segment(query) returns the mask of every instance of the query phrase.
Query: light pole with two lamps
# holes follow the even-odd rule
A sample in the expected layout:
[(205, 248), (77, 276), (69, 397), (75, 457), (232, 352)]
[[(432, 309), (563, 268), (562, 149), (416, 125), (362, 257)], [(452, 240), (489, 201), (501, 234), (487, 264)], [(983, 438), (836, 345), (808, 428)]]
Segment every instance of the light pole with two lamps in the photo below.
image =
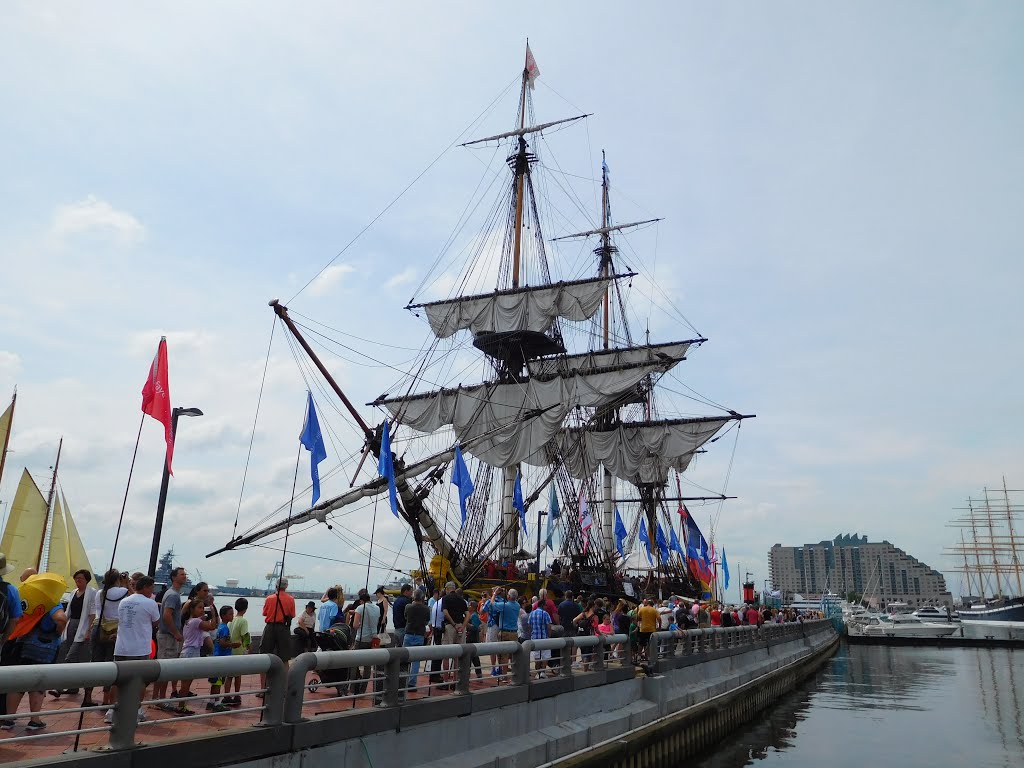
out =
[[(148, 574), (151, 577), (155, 576), (159, 553), (159, 549), (169, 481), (169, 469), (166, 454), (165, 457), (158, 501)], [(175, 407), (172, 411), (172, 422), (171, 427), (172, 445), (176, 434), (178, 419), (181, 415), (192, 417), (202, 416), (203, 412), (198, 408), (185, 408)]]

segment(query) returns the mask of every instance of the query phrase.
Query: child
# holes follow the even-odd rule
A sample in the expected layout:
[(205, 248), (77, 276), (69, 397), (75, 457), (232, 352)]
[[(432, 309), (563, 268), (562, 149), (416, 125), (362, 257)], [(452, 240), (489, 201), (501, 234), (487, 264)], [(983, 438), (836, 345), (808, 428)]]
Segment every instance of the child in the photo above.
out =
[[(213, 656), (230, 656), (235, 646), (230, 637), (230, 627), (233, 617), (233, 609), (229, 606), (222, 606), (219, 612), (221, 622), (216, 631), (213, 652)], [(222, 700), (212, 699), (208, 701), (206, 708), (216, 712), (228, 711), (226, 697)], [(220, 678), (210, 678), (211, 687), (210, 691), (211, 695), (220, 693), (224, 680)], [(239, 641), (237, 645), (242, 645)]]
[[(242, 655), (248, 653), (251, 643), (248, 621), (245, 615), (248, 608), (248, 602), (243, 596), (235, 601), (235, 617), (230, 623), (230, 629), (229, 638), (232, 644), (231, 649), (232, 655)], [(227, 680), (225, 687), (225, 693), (230, 693), (232, 680), (234, 681), (235, 696), (225, 696), (224, 703), (228, 705), (240, 706), (241, 675)]]
[[(189, 613), (183, 629), (183, 645), (180, 658), (200, 658), (206, 633), (217, 628), (218, 624), (216, 618), (204, 619), (205, 604), (200, 600), (193, 600), (189, 605)], [(180, 696), (183, 700), (190, 695), (192, 680), (182, 680), (180, 686)], [(191, 715), (196, 714), (186, 706), (185, 701), (181, 701), (175, 714)]]

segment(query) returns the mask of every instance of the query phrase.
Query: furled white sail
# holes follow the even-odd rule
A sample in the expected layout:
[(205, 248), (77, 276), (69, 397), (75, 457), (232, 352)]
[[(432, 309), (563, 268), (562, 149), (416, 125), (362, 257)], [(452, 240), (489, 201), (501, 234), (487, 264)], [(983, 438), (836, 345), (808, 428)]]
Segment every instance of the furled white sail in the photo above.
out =
[(493, 467), (509, 467), (542, 450), (545, 444), (556, 434), (569, 410), (575, 406), (598, 407), (614, 401), (633, 388), (648, 374), (665, 368), (666, 362), (659, 362), (628, 367), (571, 373), (547, 378), (533, 378), (521, 383), (494, 382), (375, 402), (385, 406), (398, 421), (419, 431), (430, 433), (450, 424), (463, 444), (471, 443), (470, 453)]
[[(624, 423), (610, 431), (596, 431), (583, 428), (567, 428), (556, 436), (556, 445), (571, 475), (577, 478), (590, 477), (601, 464), (615, 477), (634, 483), (663, 483), (667, 478), (669, 469), (673, 468), (680, 472), (685, 471), (695, 451), (735, 416), (672, 420), (653, 422)], [(547, 463), (543, 454), (536, 454), (528, 461), (537, 465)]]
[(47, 503), (26, 468), (23, 473), (14, 497), (0, 544), (0, 548), (7, 556), (8, 563), (14, 565), (17, 571), (30, 567), (39, 568), (39, 556), (44, 536), (47, 516)]
[(532, 376), (552, 375), (564, 371), (585, 371), (617, 366), (647, 363), (652, 364), (663, 363), (665, 372), (684, 358), (690, 346), (700, 340), (686, 341), (603, 350), (597, 350), (579, 354), (537, 359), (526, 362)]
[(463, 329), (470, 329), (474, 335), (487, 332), (504, 332), (522, 330), (546, 332), (559, 317), (574, 321), (584, 321), (593, 316), (599, 308), (607, 286), (616, 276), (602, 277), (501, 291), (490, 294), (456, 298), (422, 305), (432, 330), (438, 338), (446, 338)]

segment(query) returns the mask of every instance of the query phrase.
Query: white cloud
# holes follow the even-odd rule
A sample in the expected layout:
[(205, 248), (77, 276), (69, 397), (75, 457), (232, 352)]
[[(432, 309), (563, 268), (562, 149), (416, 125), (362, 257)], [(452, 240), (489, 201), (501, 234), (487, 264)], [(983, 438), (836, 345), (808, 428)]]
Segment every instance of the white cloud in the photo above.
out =
[(22, 368), (21, 358), (16, 354), (8, 351), (0, 350), (0, 379), (12, 378), (16, 376), (21, 372)]
[(348, 264), (338, 264), (327, 267), (313, 282), (309, 288), (309, 292), (316, 296), (323, 296), (329, 293), (340, 284), (345, 275), (355, 272), (355, 268)]
[(394, 288), (411, 282), (416, 276), (416, 271), (413, 267), (409, 267), (395, 275), (386, 282), (386, 288)]
[(59, 237), (90, 233), (110, 238), (127, 245), (135, 245), (145, 238), (145, 228), (140, 221), (128, 212), (116, 209), (109, 203), (90, 194), (84, 199), (74, 203), (59, 205), (53, 215), (52, 232)]

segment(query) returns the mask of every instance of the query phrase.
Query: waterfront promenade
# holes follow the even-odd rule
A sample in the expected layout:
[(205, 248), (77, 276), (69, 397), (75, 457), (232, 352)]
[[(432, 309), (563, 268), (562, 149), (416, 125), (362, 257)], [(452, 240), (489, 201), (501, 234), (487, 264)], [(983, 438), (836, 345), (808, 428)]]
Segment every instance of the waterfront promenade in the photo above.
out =
[[(803, 623), (654, 634), (640, 668), (629, 655), (625, 636), (564, 638), (536, 641), (302, 654), (287, 671), (276, 657), (264, 655), (0, 669), (0, 690), (24, 690), (118, 681), (120, 697), (111, 725), (103, 724), (103, 709), (80, 713), (70, 700), (47, 704), (46, 731), (27, 734), (21, 724), (0, 736), (0, 761), (39, 764), (146, 766), (179, 763), (191, 766), (253, 765), (272, 756), (279, 765), (374, 765), (427, 765), (436, 756), (417, 747), (443, 726), (449, 743), (459, 745), (460, 766), (495, 765), (499, 753), (524, 766), (573, 757), (614, 737), (623, 742), (636, 729), (658, 729), (660, 721), (695, 705), (726, 701), (733, 691), (744, 689), (745, 717), (754, 701), (765, 707), (838, 640), (827, 620)], [(241, 707), (227, 713), (205, 713), (202, 701), (209, 686), (197, 681), (200, 696), (191, 700), (195, 717), (172, 716), (144, 701), (147, 722), (135, 722), (143, 687), (150, 682), (238, 674), (244, 679)], [(420, 669), (419, 691), (403, 697), (402, 681), (411, 662), (429, 663), (446, 659), (453, 664), (452, 682), (428, 687), (425, 671)], [(367, 690), (339, 691), (322, 681), (346, 670), (355, 677), (357, 667), (371, 675)], [(542, 675), (529, 660), (533, 649), (550, 650), (561, 659), (556, 668)], [(509, 654), (510, 664), (502, 678), (489, 676), (492, 654)], [(704, 729), (708, 739), (730, 725), (732, 719), (718, 715), (714, 728)], [(478, 679), (471, 658), (481, 655), (484, 674)], [(625, 642), (626, 656), (614, 659), (612, 648)], [(78, 736), (80, 752), (68, 754)], [(261, 689), (259, 673), (266, 673), (266, 689)]]

